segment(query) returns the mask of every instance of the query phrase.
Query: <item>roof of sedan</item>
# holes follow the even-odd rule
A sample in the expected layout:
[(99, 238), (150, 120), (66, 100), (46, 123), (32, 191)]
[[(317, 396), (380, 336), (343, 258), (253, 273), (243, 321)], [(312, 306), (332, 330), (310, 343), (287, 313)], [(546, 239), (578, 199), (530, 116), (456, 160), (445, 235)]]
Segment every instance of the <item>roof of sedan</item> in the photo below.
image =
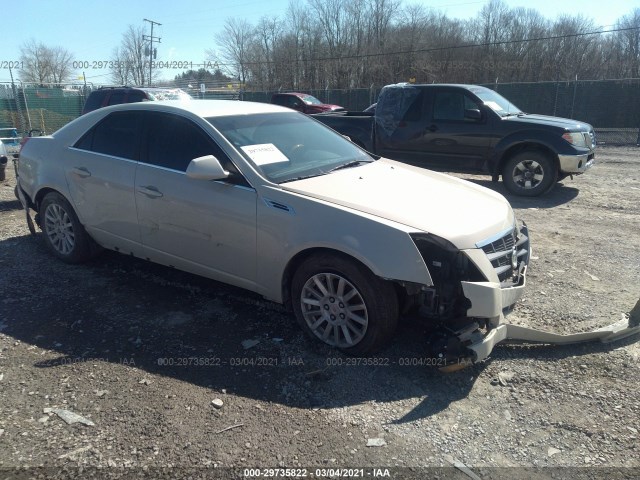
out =
[(196, 115), (203, 117), (210, 117), (259, 113), (282, 112), (291, 112), (291, 110), (280, 106), (264, 103), (250, 102), (231, 100), (205, 100), (193, 99), (191, 100), (176, 100), (154, 101), (124, 104), (119, 105), (109, 108), (120, 110), (127, 110), (131, 109), (142, 110), (158, 110), (177, 109), (188, 111)]

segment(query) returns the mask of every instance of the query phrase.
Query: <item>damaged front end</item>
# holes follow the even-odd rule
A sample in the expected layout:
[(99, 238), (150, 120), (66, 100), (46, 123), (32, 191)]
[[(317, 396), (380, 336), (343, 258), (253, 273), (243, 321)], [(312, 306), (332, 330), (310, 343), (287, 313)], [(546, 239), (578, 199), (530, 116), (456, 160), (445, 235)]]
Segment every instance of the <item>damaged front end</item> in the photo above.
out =
[(531, 253), (528, 229), (523, 222), (507, 230), (476, 244), (477, 248), (460, 250), (446, 240), (430, 234), (412, 234), (413, 240), (419, 250), (433, 280), (433, 286), (421, 286), (419, 293), (413, 295), (413, 302), (418, 305), (420, 316), (426, 319), (432, 328), (428, 341), (429, 355), (450, 371), (487, 359), (496, 344), (504, 341), (537, 343), (560, 344), (594, 341), (612, 341), (640, 332), (639, 326), (623, 321), (592, 332), (562, 335), (504, 323), (504, 314), (522, 297), (526, 283), (526, 275)]

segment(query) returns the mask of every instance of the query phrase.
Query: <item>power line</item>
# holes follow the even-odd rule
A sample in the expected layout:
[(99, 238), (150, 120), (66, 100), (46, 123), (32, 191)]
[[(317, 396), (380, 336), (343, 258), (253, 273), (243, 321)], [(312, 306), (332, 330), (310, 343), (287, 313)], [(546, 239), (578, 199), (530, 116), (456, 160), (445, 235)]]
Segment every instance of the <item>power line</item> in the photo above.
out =
[[(307, 59), (304, 61), (316, 62), (360, 59), (372, 58), (396, 55), (423, 53), (481, 47), (495, 46), (551, 40), (555, 40), (580, 37), (584, 36), (629, 31), (640, 30), (640, 27), (630, 27), (607, 30), (603, 30), (553, 36), (537, 37), (526, 39), (491, 42), (438, 47), (390, 52), (384, 52), (364, 54), (313, 58)], [(243, 65), (249, 66), (265, 65), (279, 63), (273, 60), (264, 60), (266, 61), (248, 62), (243, 62)], [(237, 66), (239, 63), (216, 63), (217, 66)], [(296, 63), (303, 60), (295, 59)]]

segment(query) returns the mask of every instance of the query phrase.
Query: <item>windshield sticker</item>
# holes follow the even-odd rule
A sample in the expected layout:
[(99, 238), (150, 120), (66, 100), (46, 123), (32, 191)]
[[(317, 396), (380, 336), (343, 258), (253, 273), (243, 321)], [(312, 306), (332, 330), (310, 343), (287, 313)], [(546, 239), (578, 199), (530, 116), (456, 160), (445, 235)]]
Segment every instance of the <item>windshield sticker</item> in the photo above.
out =
[(503, 109), (499, 104), (493, 101), (486, 101), (483, 103), (492, 109), (497, 112), (502, 111)]
[(259, 166), (275, 163), (288, 162), (289, 160), (275, 145), (268, 143), (270, 144), (258, 144), (241, 147), (244, 152)]

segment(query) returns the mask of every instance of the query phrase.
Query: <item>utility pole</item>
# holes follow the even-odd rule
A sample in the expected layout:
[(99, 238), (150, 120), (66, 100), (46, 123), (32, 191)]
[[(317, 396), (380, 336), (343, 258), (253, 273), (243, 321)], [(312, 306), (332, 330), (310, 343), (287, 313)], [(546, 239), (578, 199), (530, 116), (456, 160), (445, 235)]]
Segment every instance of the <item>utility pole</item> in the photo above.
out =
[(149, 71), (148, 86), (151, 86), (152, 68), (152, 64), (155, 57), (155, 52), (153, 46), (154, 42), (161, 43), (161, 37), (154, 37), (153, 34), (154, 25), (162, 25), (162, 24), (145, 18), (143, 21), (151, 23), (151, 35), (149, 36), (143, 35), (143, 40), (149, 40)]

